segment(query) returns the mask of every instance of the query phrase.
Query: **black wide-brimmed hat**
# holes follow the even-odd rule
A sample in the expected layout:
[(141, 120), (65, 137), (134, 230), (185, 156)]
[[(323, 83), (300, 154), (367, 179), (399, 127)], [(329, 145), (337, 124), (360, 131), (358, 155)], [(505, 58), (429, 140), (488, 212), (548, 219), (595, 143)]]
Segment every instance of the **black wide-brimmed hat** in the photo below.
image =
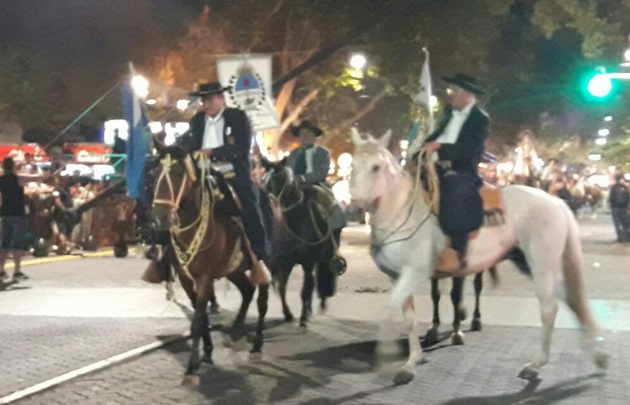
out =
[(456, 85), (466, 91), (478, 95), (482, 95), (486, 92), (481, 88), (476, 79), (468, 75), (460, 73), (458, 73), (452, 77), (444, 77), (442, 78), (445, 82)]
[(316, 126), (311, 122), (307, 120), (303, 120), (298, 126), (293, 126), (291, 129), (291, 133), (295, 136), (299, 136), (300, 131), (303, 129), (307, 129), (311, 131), (317, 137), (322, 136), (323, 132), (320, 128)]
[(224, 87), (218, 82), (210, 82), (208, 83), (201, 84), (196, 92), (189, 93), (190, 96), (194, 96), (201, 97), (216, 94), (222, 93), (232, 88), (230, 86)]

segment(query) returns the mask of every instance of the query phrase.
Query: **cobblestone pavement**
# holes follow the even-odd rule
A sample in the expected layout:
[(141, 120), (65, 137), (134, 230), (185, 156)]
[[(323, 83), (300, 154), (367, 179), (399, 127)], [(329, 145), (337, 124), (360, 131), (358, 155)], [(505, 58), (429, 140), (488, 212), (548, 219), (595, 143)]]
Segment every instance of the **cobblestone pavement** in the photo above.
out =
[[(281, 312), (277, 297), (271, 296), (264, 358), (252, 363), (244, 352), (236, 354), (219, 346), (215, 352), (215, 366), (203, 369), (201, 388), (194, 390), (179, 386), (189, 352), (182, 342), (95, 374), (88, 375), (19, 402), (25, 404), (230, 404), (267, 403), (290, 404), (376, 404), (403, 403), (426, 404), (522, 404), (575, 403), (625, 404), (630, 393), (624, 371), (630, 359), (627, 342), (630, 335), (630, 291), (628, 281), (630, 247), (613, 244), (614, 233), (609, 215), (595, 219), (585, 218), (580, 224), (585, 254), (584, 277), (594, 310), (608, 331), (608, 351), (612, 355), (611, 368), (605, 376), (596, 374), (595, 368), (579, 351), (579, 336), (573, 317), (562, 307), (557, 323), (550, 364), (544, 369), (539, 387), (528, 386), (515, 376), (538, 348), (540, 337), (537, 303), (529, 281), (506, 264), (500, 265), (500, 285), (496, 288), (485, 287), (482, 299), (483, 333), (466, 333), (466, 345), (458, 348), (445, 343), (428, 349), (415, 381), (404, 387), (392, 387), (391, 380), (397, 363), (376, 364), (373, 354), (378, 323), (389, 315), (384, 311), (389, 283), (375, 268), (367, 252), (368, 235), (363, 227), (353, 227), (344, 232), (342, 250), (349, 263), (349, 271), (339, 279), (338, 294), (330, 302), (329, 313), (315, 316), (308, 330), (280, 322)], [(14, 290), (0, 292), (0, 395), (91, 362), (154, 341), (158, 336), (181, 332), (188, 325), (176, 307), (165, 307), (163, 287), (144, 284), (137, 279), (146, 262), (132, 257), (123, 260), (114, 258), (84, 259), (27, 267), (31, 280)], [(228, 322), (238, 304), (238, 293), (219, 282), (218, 295), (224, 311), (221, 322)], [(416, 294), (422, 334), (431, 316), (427, 285)], [(289, 285), (289, 301), (295, 313), (299, 311), (300, 270), (296, 269)], [(451, 323), (451, 305), (443, 302), (443, 323)], [(472, 285), (468, 281), (467, 292), (470, 306)], [(441, 288), (447, 294), (448, 281)], [(402, 331), (402, 318), (396, 326)]]

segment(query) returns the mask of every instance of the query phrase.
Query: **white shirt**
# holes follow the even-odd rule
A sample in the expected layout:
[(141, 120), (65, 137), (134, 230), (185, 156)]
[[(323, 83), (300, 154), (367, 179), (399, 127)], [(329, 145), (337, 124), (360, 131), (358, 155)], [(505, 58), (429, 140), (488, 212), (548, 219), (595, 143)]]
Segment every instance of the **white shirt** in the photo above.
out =
[(453, 144), (457, 141), (460, 132), (464, 123), (468, 117), (475, 103), (476, 102), (472, 102), (463, 109), (461, 110), (453, 110), (452, 115), (447, 124), (441, 135), (436, 138), (435, 142), (446, 144)]
[(220, 147), (224, 145), (224, 137), (223, 139), (224, 125), (225, 121), (223, 115), (223, 110), (214, 118), (206, 114), (205, 121), (205, 127), (203, 139), (202, 144), (202, 149), (212, 149)]

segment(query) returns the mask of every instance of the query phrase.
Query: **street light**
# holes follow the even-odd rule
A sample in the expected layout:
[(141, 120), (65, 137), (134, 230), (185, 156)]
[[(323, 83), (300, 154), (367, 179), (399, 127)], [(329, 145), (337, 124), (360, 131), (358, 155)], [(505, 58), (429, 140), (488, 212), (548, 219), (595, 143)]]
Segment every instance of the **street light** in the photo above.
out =
[(131, 85), (134, 91), (139, 97), (144, 98), (148, 97), (149, 89), (149, 84), (148, 80), (144, 77), (140, 75), (134, 75), (131, 80)]
[(595, 140), (595, 144), (599, 146), (601, 146), (606, 145), (607, 141), (607, 139), (605, 138), (599, 138)]
[(613, 117), (611, 116), (605, 116), (604, 119), (604, 121), (609, 122), (613, 120)]
[(360, 70), (364, 68), (367, 62), (367, 61), (366, 57), (362, 54), (353, 54), (349, 62), (351, 67), (355, 69)]
[(625, 60), (629, 62), (630, 62), (630, 49), (628, 49), (624, 52), (624, 56), (623, 54)]
[(598, 130), (598, 135), (602, 137), (605, 137), (609, 135), (610, 134), (610, 130), (607, 128), (603, 128)]

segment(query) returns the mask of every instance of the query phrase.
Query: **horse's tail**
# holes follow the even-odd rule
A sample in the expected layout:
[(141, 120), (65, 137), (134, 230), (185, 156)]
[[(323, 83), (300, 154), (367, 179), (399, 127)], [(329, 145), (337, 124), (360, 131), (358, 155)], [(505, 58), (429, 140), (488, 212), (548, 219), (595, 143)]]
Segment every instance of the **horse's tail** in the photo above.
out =
[(582, 326), (586, 326), (597, 327), (592, 315), (586, 296), (583, 283), (582, 264), (582, 250), (577, 221), (571, 211), (564, 205), (563, 210), (567, 223), (567, 235), (562, 259), (566, 294), (566, 301), (570, 308), (574, 311)]

